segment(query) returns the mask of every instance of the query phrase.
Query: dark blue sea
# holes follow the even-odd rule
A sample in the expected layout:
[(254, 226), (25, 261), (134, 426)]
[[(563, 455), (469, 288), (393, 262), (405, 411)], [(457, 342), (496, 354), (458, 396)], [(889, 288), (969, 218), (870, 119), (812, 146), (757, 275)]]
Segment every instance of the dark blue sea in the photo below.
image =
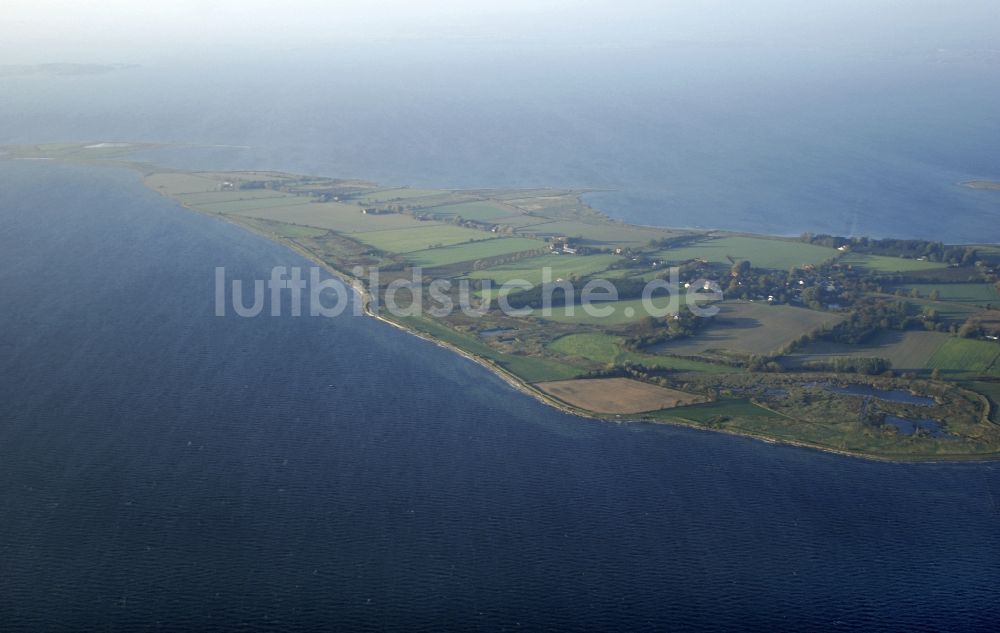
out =
[(264, 279), (274, 265), (309, 265), (290, 251), (223, 222), (185, 211), (141, 186), (136, 173), (0, 160), (0, 631), (354, 631), (643, 631), (666, 630), (859, 631), (995, 631), (1000, 618), (1000, 474), (994, 464), (904, 465), (876, 463), (713, 433), (664, 426), (603, 423), (564, 415), (512, 390), (488, 371), (449, 352), (368, 318), (215, 317), (213, 299), (214, 267), (225, 266), (232, 277)]

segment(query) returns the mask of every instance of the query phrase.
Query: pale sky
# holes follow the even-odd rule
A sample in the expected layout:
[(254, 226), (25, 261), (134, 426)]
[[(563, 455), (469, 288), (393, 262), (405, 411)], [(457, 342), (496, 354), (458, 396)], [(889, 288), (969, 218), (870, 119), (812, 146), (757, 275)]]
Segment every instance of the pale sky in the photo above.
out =
[(840, 0), (836, 2), (800, 0), (494, 0), (475, 2), (455, 0), (323, 0), (171, 0), (163, 2), (124, 0), (5, 0), (0, 11), (0, 61), (26, 61), (13, 57), (47, 56), (36, 61), (86, 61), (76, 56), (108, 58), (127, 54), (188, 53), (265, 47), (313, 47), (368, 39), (439, 40), (463, 37), (496, 41), (559, 41), (607, 45), (677, 40), (759, 42), (820, 47), (848, 47), (852, 46), (1000, 48), (1000, 3), (996, 0)]

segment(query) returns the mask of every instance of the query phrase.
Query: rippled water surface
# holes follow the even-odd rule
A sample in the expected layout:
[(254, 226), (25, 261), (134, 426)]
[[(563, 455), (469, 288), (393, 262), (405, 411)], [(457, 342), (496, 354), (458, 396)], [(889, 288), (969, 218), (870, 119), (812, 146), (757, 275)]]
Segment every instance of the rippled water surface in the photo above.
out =
[(264, 278), (275, 264), (306, 265), (298, 256), (235, 227), (184, 211), (141, 187), (132, 173), (0, 161), (0, 631), (165, 630), (696, 630), (993, 630), (1000, 614), (1000, 476), (991, 464), (901, 465), (874, 463), (687, 429), (605, 424), (564, 415), (516, 393), (479, 366), (367, 318), (214, 318), (213, 268), (224, 264), (232, 276)]

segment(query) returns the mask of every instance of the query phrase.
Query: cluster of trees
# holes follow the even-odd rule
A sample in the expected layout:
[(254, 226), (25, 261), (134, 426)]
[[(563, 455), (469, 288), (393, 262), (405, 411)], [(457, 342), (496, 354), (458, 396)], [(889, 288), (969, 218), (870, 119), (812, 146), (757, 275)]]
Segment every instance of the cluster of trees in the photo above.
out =
[(631, 325), (629, 334), (624, 342), (625, 348), (634, 351), (639, 351), (645, 348), (665, 342), (694, 335), (708, 324), (711, 319), (695, 315), (688, 307), (684, 306), (680, 310), (677, 315), (660, 318), (646, 317)]
[(691, 243), (705, 239), (704, 235), (695, 234), (691, 235), (683, 235), (659, 238), (660, 239), (653, 239), (648, 242), (648, 247), (652, 249), (678, 248), (684, 246), (690, 245)]
[(974, 247), (964, 246), (950, 246), (938, 241), (895, 239), (891, 238), (881, 239), (873, 239), (866, 237), (849, 238), (824, 234), (804, 233), (800, 239), (804, 242), (834, 248), (849, 247), (852, 251), (869, 254), (913, 258), (925, 257), (929, 261), (954, 263), (965, 266), (974, 265), (977, 260), (977, 252)]
[(256, 180), (252, 181), (244, 181), (239, 184), (239, 188), (242, 190), (268, 189), (281, 190), (287, 189), (288, 182), (284, 180)]
[(1000, 325), (993, 323), (987, 325), (975, 317), (972, 317), (967, 320), (957, 329), (956, 333), (959, 337), (966, 338), (979, 338), (1000, 336)]
[(831, 304), (851, 305), (865, 290), (857, 281), (856, 275), (826, 266), (786, 271), (753, 268), (748, 260), (742, 260), (732, 266), (728, 281), (722, 286), (725, 297), (731, 299), (758, 299), (772, 297), (772, 303), (784, 304), (798, 302), (813, 309), (819, 310)]
[(820, 331), (816, 336), (831, 341), (850, 344), (860, 344), (880, 330), (904, 330), (919, 327), (933, 330), (939, 322), (935, 310), (918, 314), (911, 313), (908, 304), (903, 301), (889, 301), (876, 299), (859, 306), (846, 319), (832, 329)]
[[(556, 283), (544, 285), (537, 285), (529, 289), (512, 292), (508, 295), (508, 302), (510, 306), (517, 309), (526, 308), (540, 309), (544, 306), (543, 300), (546, 295), (551, 297), (551, 307), (562, 307), (570, 304), (579, 305), (582, 287), (576, 278), (571, 278), (568, 283), (573, 286), (573, 292), (567, 292), (562, 283)], [(609, 280), (616, 289), (619, 299), (632, 299), (641, 297), (647, 283), (640, 278), (625, 278), (621, 279)]]
[(639, 254), (640, 255), (629, 256), (613, 262), (608, 269), (649, 269), (655, 261), (662, 261), (658, 258), (647, 255)]
[(777, 373), (784, 371), (784, 367), (780, 364), (774, 356), (753, 354), (749, 356), (745, 363), (746, 368), (751, 371)]
[(872, 300), (854, 309), (845, 320), (832, 328), (825, 325), (806, 333), (784, 346), (777, 353), (778, 357), (787, 355), (816, 340), (822, 340), (850, 344), (862, 343), (879, 331), (888, 329), (903, 330), (920, 327), (932, 330), (944, 330), (945, 326), (936, 310), (929, 309), (917, 314), (911, 313), (908, 305), (901, 301)]
[(433, 219), (458, 226), (483, 230), (488, 230), (494, 226), (492, 223), (481, 222), (480, 220), (467, 219), (460, 215), (436, 215)]
[[(892, 369), (891, 362), (884, 358), (866, 357), (834, 357), (828, 360), (821, 360), (807, 361), (800, 366), (803, 371), (814, 371), (861, 374), (872, 376), (887, 374)], [(775, 357), (764, 355), (752, 355), (747, 359), (746, 366), (750, 371), (759, 372), (780, 373), (786, 370)]]
[[(499, 225), (489, 222), (465, 218), (461, 215), (436, 212), (434, 207), (427, 207), (419, 205), (397, 202), (370, 207), (375, 214), (407, 214), (420, 221), (435, 221), (486, 231), (494, 231), (502, 234), (509, 235), (514, 233), (514, 227), (509, 225)], [(338, 194), (346, 198), (348, 194), (343, 194), (338, 191), (325, 191), (320, 193), (313, 192), (313, 200), (319, 202), (328, 202), (338, 197)], [(360, 199), (355, 202), (362, 207), (366, 206), (365, 201)]]
[(630, 377), (639, 379), (643, 377), (647, 379), (662, 372), (655, 369), (640, 364), (627, 361), (620, 364), (609, 364), (602, 368), (591, 370), (580, 375), (579, 378), (599, 378)]
[(708, 396), (710, 400), (716, 400), (718, 396), (717, 389), (697, 383), (688, 383), (678, 384), (669, 378), (670, 370), (648, 367), (641, 364), (626, 361), (621, 364), (610, 364), (604, 368), (592, 370), (580, 375), (579, 378), (602, 378), (625, 377), (665, 387), (677, 387), (689, 392), (699, 393)]
[(803, 368), (807, 370), (843, 373), (855, 373), (873, 376), (884, 374), (892, 369), (892, 365), (890, 361), (884, 358), (872, 357), (834, 357), (828, 360), (819, 360), (809, 361), (803, 364)]
[[(774, 304), (798, 303), (816, 310), (835, 304), (845, 307), (853, 305), (872, 293), (892, 292), (891, 287), (912, 282), (928, 281), (920, 278), (919, 274), (889, 274), (844, 265), (833, 259), (818, 266), (796, 267), (787, 271), (753, 268), (748, 260), (735, 262), (729, 270), (728, 278), (723, 283), (723, 290), (727, 299), (760, 299), (771, 297)], [(973, 276), (968, 277), (970, 282), (995, 280), (977, 268)], [(898, 296), (922, 297), (917, 290), (904, 291), (898, 288), (894, 293)], [(940, 291), (932, 290), (927, 297), (933, 300), (940, 300)], [(948, 247), (951, 254), (955, 248), (965, 252), (968, 247)], [(996, 280), (997, 289), (1000, 290), (1000, 280)], [(891, 242), (905, 242), (896, 240), (883, 240)]]

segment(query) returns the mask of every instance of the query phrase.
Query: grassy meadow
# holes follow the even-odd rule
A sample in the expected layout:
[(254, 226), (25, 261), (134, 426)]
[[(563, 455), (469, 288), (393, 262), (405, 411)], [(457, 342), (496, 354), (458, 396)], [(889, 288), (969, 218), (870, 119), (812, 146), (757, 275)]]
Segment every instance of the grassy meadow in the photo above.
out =
[(1000, 305), (1000, 293), (994, 285), (982, 283), (912, 283), (894, 287), (893, 290), (900, 290), (908, 296), (913, 290), (919, 293), (920, 297), (929, 298), (935, 293), (939, 301), (953, 302), (984, 306), (989, 304)]
[(795, 241), (739, 236), (711, 238), (677, 248), (665, 249), (657, 252), (658, 256), (673, 264), (695, 259), (702, 259), (710, 263), (729, 265), (730, 259), (750, 261), (753, 266), (764, 268), (788, 270), (793, 267), (801, 267), (808, 264), (817, 265), (836, 256), (838, 252), (834, 249)]
[[(551, 268), (551, 280), (576, 278), (580, 278), (604, 271), (622, 258), (614, 255), (592, 255), (578, 256), (546, 254), (508, 264), (502, 264), (471, 273), (469, 277), (475, 279), (491, 279), (495, 284), (500, 285), (515, 279), (525, 280), (536, 285), (542, 283), (542, 268)], [(534, 242), (540, 244), (545, 244), (541, 242)]]
[(848, 253), (839, 260), (842, 264), (854, 266), (881, 273), (901, 273), (925, 271), (947, 268), (947, 264), (938, 262), (922, 261), (915, 259), (853, 253)]
[(948, 339), (933, 355), (928, 362), (928, 368), (937, 369), (946, 374), (956, 374), (964, 376), (975, 375), (1000, 376), (1000, 367), (997, 363), (997, 358), (1000, 354), (1000, 342), (956, 338)]
[(581, 333), (562, 336), (549, 343), (548, 349), (564, 356), (582, 359), (603, 365), (612, 365), (626, 363), (631, 363), (654, 369), (665, 369), (683, 372), (714, 373), (731, 373), (738, 370), (728, 366), (684, 358), (641, 353), (628, 350), (623, 347), (624, 337), (600, 333)]
[(814, 341), (787, 357), (792, 366), (811, 361), (827, 361), (837, 357), (861, 357), (884, 358), (890, 361), (894, 370), (905, 371), (920, 371), (930, 368), (929, 363), (934, 354), (952, 337), (948, 333), (914, 330), (905, 332), (895, 331), (881, 332), (865, 343), (853, 345), (823, 341)]
[(482, 259), (544, 249), (546, 245), (541, 241), (532, 239), (513, 237), (505, 238), (502, 237), (486, 241), (479, 241), (445, 247), (428, 249), (411, 252), (406, 255), (406, 260), (415, 266), (430, 267), (438, 267), (463, 262), (473, 263)]
[(689, 356), (696, 356), (712, 350), (723, 350), (746, 354), (771, 354), (803, 335), (823, 325), (833, 326), (844, 317), (838, 313), (821, 312), (785, 305), (770, 305), (760, 302), (726, 302), (720, 305), (721, 310), (712, 327), (703, 332), (681, 340), (668, 342), (654, 348), (650, 351)]
[(357, 240), (383, 251), (404, 254), (431, 249), (437, 249), (463, 243), (480, 242), (497, 239), (497, 235), (476, 230), (447, 224), (421, 223), (425, 225), (404, 229), (391, 229), (361, 233), (357, 234)]
[[(603, 310), (610, 310), (610, 314), (603, 316), (597, 316), (586, 311), (580, 305), (552, 307), (550, 315), (544, 315), (540, 309), (534, 310), (533, 318), (541, 319), (558, 323), (582, 325), (588, 325), (608, 327), (634, 323), (650, 316), (662, 316), (661, 314), (649, 315), (642, 299), (630, 299), (610, 302), (592, 303), (592, 311)], [(654, 310), (676, 314), (676, 308), (671, 305), (671, 298), (666, 296), (654, 296), (651, 300), (651, 304)], [(678, 306), (683, 305), (683, 300), (678, 302)]]

